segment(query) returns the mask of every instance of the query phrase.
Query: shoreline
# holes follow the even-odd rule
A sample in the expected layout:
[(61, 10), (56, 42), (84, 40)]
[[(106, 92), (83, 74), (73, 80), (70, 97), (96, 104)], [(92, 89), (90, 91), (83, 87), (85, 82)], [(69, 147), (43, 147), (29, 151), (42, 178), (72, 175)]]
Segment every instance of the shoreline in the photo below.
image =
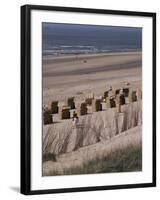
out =
[(58, 55), (58, 56), (49, 55), (45, 56), (42, 55), (42, 63), (45, 64), (49, 64), (46, 62), (57, 61), (61, 61), (61, 63), (64, 59), (65, 61), (68, 60), (72, 60), (74, 58), (80, 59), (82, 58), (84, 59), (97, 58), (109, 56), (117, 56), (115, 55), (119, 56), (122, 55), (122, 56), (134, 54), (136, 55), (137, 54), (142, 54), (142, 51), (138, 50), (136, 51), (128, 51), (112, 52), (114, 51), (105, 53), (99, 53), (79, 54)]

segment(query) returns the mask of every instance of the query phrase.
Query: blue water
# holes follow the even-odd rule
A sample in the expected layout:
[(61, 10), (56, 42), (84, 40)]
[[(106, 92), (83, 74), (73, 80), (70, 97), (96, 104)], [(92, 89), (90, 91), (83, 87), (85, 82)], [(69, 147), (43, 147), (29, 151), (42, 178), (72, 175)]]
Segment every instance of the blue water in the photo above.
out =
[(142, 28), (131, 27), (124, 27), (104, 26), (86, 25), (66, 24), (42, 23), (42, 51), (43, 55), (49, 55), (56, 56), (72, 54), (82, 54), (97, 53), (114, 52), (125, 51), (142, 50)]

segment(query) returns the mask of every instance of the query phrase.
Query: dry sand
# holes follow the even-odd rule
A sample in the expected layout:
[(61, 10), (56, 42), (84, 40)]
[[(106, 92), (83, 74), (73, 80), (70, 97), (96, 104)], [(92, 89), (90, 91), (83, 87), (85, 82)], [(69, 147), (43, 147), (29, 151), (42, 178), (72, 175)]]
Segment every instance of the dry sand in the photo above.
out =
[(132, 85), (132, 87), (141, 87), (142, 73), (142, 52), (122, 52), (120, 53), (94, 54), (92, 55), (77, 55), (67, 56), (52, 58), (43, 58), (43, 104), (49, 104), (53, 100), (63, 101), (65, 97), (74, 96), (78, 99), (81, 98), (83, 99), (84, 95), (89, 92), (93, 92), (97, 95), (101, 95), (104, 90), (111, 85), (114, 87), (119, 87), (123, 86), (124, 82), (130, 82)]

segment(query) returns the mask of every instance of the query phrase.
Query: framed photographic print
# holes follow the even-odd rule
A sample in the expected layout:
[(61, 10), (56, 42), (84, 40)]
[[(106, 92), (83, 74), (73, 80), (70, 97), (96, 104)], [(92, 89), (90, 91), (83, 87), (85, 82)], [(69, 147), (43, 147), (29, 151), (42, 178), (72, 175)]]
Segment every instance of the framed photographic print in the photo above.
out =
[(156, 186), (156, 13), (126, 11), (106, 10), (83, 8), (60, 7), (33, 5), (23, 5), (21, 9), (21, 194), (36, 194), (83, 191), (129, 188), (148, 187)]

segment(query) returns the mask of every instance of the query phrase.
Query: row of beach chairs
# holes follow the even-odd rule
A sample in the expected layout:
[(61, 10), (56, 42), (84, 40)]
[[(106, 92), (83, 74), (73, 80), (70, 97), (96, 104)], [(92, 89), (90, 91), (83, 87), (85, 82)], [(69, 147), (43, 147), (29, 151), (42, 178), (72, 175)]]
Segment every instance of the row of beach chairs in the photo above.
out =
[[(68, 119), (72, 118), (72, 109), (79, 116), (88, 114), (88, 107), (91, 107), (92, 112), (96, 112), (104, 110), (110, 108), (115, 108), (116, 106), (117, 112), (121, 112), (121, 105), (127, 104), (126, 103), (126, 98), (128, 99), (128, 103), (136, 101), (142, 98), (142, 93), (140, 89), (138, 89), (135, 91), (131, 91), (131, 89), (129, 88), (123, 88), (123, 92), (122, 89), (118, 89), (114, 91), (112, 90), (106, 91), (104, 92), (102, 97), (96, 99), (93, 94), (86, 98), (84, 102), (81, 102), (77, 103), (74, 101), (74, 97), (70, 97), (65, 100), (65, 105), (59, 105), (59, 101), (53, 101), (51, 104), (50, 109), (48, 108), (44, 108), (43, 111), (43, 121), (45, 125), (53, 123), (53, 119), (55, 114), (57, 115), (59, 120)], [(114, 96), (109, 96), (110, 92), (112, 92)]]

